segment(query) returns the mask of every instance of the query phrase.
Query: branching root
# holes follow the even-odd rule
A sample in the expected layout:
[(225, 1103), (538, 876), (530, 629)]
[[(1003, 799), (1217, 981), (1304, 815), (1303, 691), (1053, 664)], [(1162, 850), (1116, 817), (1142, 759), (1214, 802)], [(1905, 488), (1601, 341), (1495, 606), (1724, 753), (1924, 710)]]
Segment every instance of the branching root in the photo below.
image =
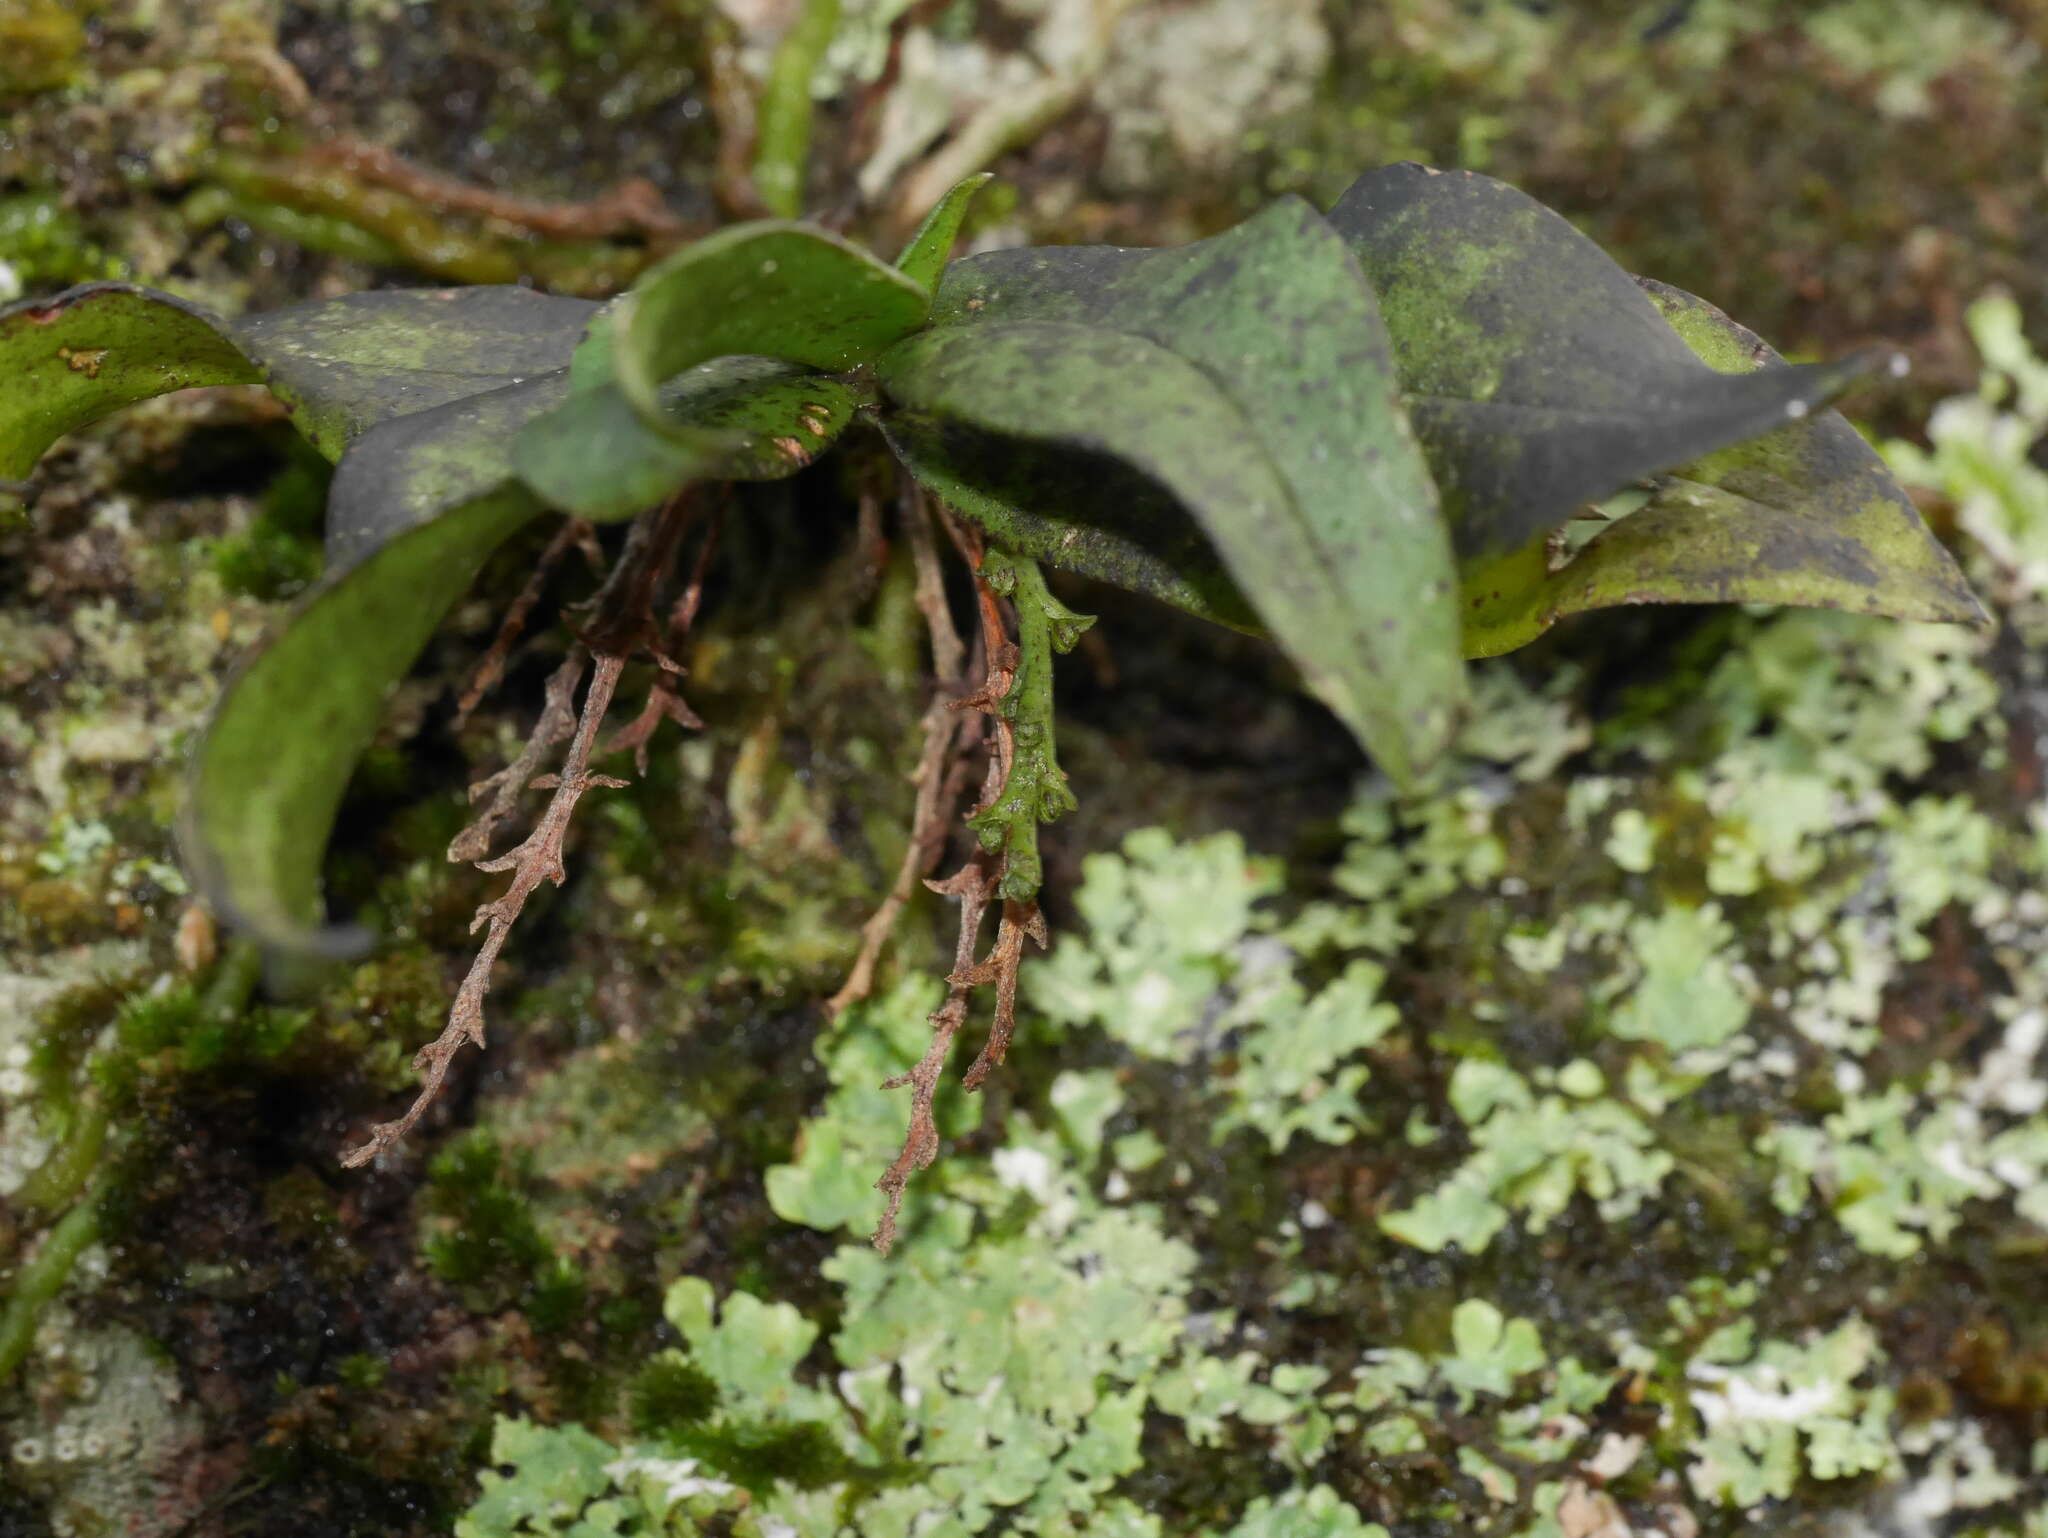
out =
[[(592, 758), (631, 748), (641, 773), (645, 773), (648, 739), (662, 719), (701, 725), (675, 687), (682, 670), (670, 654), (695, 620), (714, 531), (708, 527), (691, 576), (664, 625), (652, 607), (689, 523), (689, 506), (680, 498), (635, 524), (619, 560), (591, 605), (593, 622), (548, 680), (540, 719), (519, 755), (503, 769), (470, 787), (470, 800), (485, 805), (449, 845), (448, 859), (512, 877), (501, 897), (478, 908), (470, 929), (486, 931), (438, 1037), (418, 1052), (412, 1063), (422, 1082), (415, 1099), (401, 1118), (372, 1127), (365, 1141), (343, 1154), (344, 1167), (364, 1166), (400, 1141), (437, 1099), (463, 1046), (485, 1044), (484, 1006), (496, 962), (526, 903), (544, 881), (560, 886), (566, 879), (565, 842), (578, 802), (593, 788), (623, 788), (630, 782), (591, 770)], [(652, 656), (658, 668), (639, 716), (599, 749), (598, 738), (625, 667), (639, 652)], [(488, 686), (538, 596), (538, 579), (522, 593), (464, 701), (467, 706)], [(552, 792), (527, 838), (503, 854), (490, 856), (493, 839), (528, 789)], [(543, 564), (552, 565), (570, 546), (587, 542), (589, 531), (572, 525), (551, 546)], [(557, 772), (537, 773), (558, 745), (569, 743)], [(575, 696), (588, 668), (591, 676), (579, 710)]]
[[(960, 901), (959, 926), (946, 998), (930, 1017), (931, 1039), (918, 1064), (883, 1087), (910, 1087), (912, 1100), (903, 1149), (876, 1183), (885, 1196), (884, 1211), (872, 1241), (885, 1254), (897, 1237), (904, 1194), (911, 1176), (933, 1164), (941, 1145), (933, 1106), (954, 1040), (965, 1023), (973, 993), (984, 986), (994, 990), (994, 1012), (985, 1043), (961, 1080), (966, 1091), (978, 1091), (1004, 1059), (1014, 1031), (1019, 971), (1026, 939), (1047, 945), (1047, 927), (1035, 901), (1000, 898), (1009, 863), (1008, 850), (979, 847), (950, 879), (924, 881), (931, 891)], [(969, 818), (1000, 801), (1016, 758), (1014, 735), (1002, 708), (1020, 666), (1019, 647), (1007, 637), (999, 597), (979, 575), (979, 548), (950, 523), (948, 528), (976, 564), (983, 682), (960, 698), (938, 701), (927, 715), (925, 750), (918, 772), (919, 804), (911, 840), (897, 884), (869, 924), (854, 972), (832, 1004), (840, 1008), (870, 987), (875, 955), (909, 890), (905, 874), (930, 867), (943, 843), (942, 809), (957, 800), (964, 752), (991, 722), (994, 726), (980, 798)], [(988, 953), (977, 960), (980, 931), (990, 908), (999, 907), (997, 934)], [(945, 715), (958, 724), (951, 733), (941, 731), (933, 724)], [(956, 754), (953, 773), (946, 772), (947, 755)], [(935, 625), (934, 654), (941, 655)]]

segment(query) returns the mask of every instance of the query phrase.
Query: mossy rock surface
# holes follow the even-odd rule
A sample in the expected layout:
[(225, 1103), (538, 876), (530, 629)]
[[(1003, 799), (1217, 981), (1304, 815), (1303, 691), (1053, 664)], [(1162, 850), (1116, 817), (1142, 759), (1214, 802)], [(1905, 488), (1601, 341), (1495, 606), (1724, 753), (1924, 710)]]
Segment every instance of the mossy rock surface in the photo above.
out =
[[(493, 1039), (414, 1138), (376, 1170), (344, 1174), (337, 1153), (409, 1091), (408, 1055), (438, 1027), (490, 880), (441, 859), (473, 781), (517, 747), (566, 635), (539, 625), (496, 696), (457, 730), (449, 705), (539, 548), (506, 551), (407, 684), (345, 810), (329, 891), (387, 937), (360, 966), (251, 991), (240, 957), (187, 910), (171, 841), (182, 754), (224, 671), (311, 572), (321, 478), (252, 399), (230, 392), (147, 405), (61, 449), (33, 519), (0, 526), (0, 1292), (26, 1272), (67, 1203), (95, 1194), (99, 1224), (0, 1395), (0, 1531), (418, 1533), (894, 1531), (941, 1509), (965, 1532), (1332, 1534), (1861, 1532), (1937, 1509), (1954, 1532), (2048, 1533), (2048, 1316), (2040, 1303), (2048, 1156), (2042, 1113), (2041, 595), (2030, 533), (1944, 478), (2006, 626), (1998, 638), (1816, 615), (1590, 619), (1480, 674), (1480, 704), (1453, 766), (1423, 795), (1395, 797), (1259, 644), (1073, 587), (1102, 635), (1059, 664), (1063, 760), (1082, 805), (1044, 842), (1055, 951), (1027, 966), (1025, 1027), (984, 1095), (941, 1100), (947, 1155), (916, 1187), (896, 1257), (865, 1248), (905, 1107), (878, 1084), (920, 1049), (948, 913), (918, 898), (878, 1002), (833, 1026), (821, 1011), (899, 854), (924, 689), (906, 566), (874, 560), (828, 475), (765, 491), (734, 521), (686, 684), (706, 731), (660, 738), (645, 782), (589, 803), (565, 888), (535, 904), (493, 995)], [(1858, 4), (1827, 27), (1643, 31), (1643, 8), (1367, 7), (1342, 24), (1297, 6), (1237, 71), (1240, 157), (1176, 135), (1175, 47), (1214, 49), (1254, 7), (1135, 7), (1121, 64), (1014, 163), (1013, 233), (1165, 243), (1224, 226), (1249, 205), (1399, 156), (1484, 166), (1577, 213), (1631, 265), (1714, 297), (1793, 348), (1886, 334), (1919, 344), (1926, 390), (1975, 382), (1953, 301), (2002, 276), (2038, 317), (2040, 239), (2019, 131), (2039, 109), (2007, 64), (2040, 30), (2023, 16), (1940, 33), (1927, 62), (1856, 54)], [(439, 7), (427, 33), (373, 5), (295, 9), (111, 3), (3, 110), (0, 261), (26, 287), (129, 275), (232, 309), (423, 273), (334, 213), (289, 206), (246, 231), (251, 169), (304, 148), (292, 75), (349, 131), (506, 194), (563, 200), (642, 174), (684, 221), (716, 217), (699, 17), (624, 5), (579, 30), (561, 7)], [(1023, 7), (975, 32), (950, 12), (930, 30), (935, 58), (1022, 55)], [(1794, 151), (1833, 113), (1856, 154), (1820, 186)], [(637, 236), (560, 257), (601, 288), (643, 255)], [(858, 174), (823, 131), (816, 192), (843, 198)]]

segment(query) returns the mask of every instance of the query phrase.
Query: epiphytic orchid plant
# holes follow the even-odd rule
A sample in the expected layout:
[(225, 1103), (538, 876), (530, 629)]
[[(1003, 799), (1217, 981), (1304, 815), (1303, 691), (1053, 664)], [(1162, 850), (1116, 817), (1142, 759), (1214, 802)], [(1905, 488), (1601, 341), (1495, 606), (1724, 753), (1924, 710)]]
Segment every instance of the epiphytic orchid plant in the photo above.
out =
[[(946, 260), (982, 176), (953, 189), (893, 264), (803, 222), (741, 224), (676, 252), (607, 305), (506, 287), (368, 292), (228, 322), (149, 289), (98, 283), (0, 311), (0, 484), (18, 493), (53, 440), (125, 404), (189, 386), (261, 382), (336, 469), (329, 503), (326, 577), (229, 681), (193, 756), (181, 844), (196, 886), (218, 912), (274, 948), (337, 955), (365, 943), (322, 911), (321, 857), (352, 768), (376, 731), (385, 697), (494, 548), (537, 517), (567, 515), (556, 553), (603, 521), (635, 521), (524, 754), (473, 792), (485, 807), (449, 853), (512, 877), (476, 920), (487, 936), (441, 1037), (419, 1053), (420, 1098), (348, 1156), (361, 1163), (398, 1140), (430, 1101), (463, 1043), (479, 1043), (492, 964), (528, 893), (562, 874), (562, 835), (606, 752), (646, 749), (661, 721), (693, 722), (675, 682), (713, 528), (701, 487), (792, 475), (850, 432), (880, 432), (914, 493), (903, 501), (942, 694), (927, 714), (913, 838), (841, 1001), (864, 991), (894, 913), (943, 850), (950, 765), (984, 754), (968, 861), (936, 889), (960, 900), (959, 951), (930, 1052), (911, 1073), (911, 1135), (887, 1174), (886, 1244), (906, 1179), (938, 1151), (931, 1101), (974, 988), (993, 987), (996, 1013), (969, 1086), (1003, 1060), (1024, 940), (1043, 940), (1037, 828), (1074, 804), (1055, 752), (1051, 662), (1090, 622), (1051, 596), (1040, 567), (1064, 568), (1272, 639), (1390, 777), (1409, 783), (1447, 747), (1466, 704), (1465, 660), (1520, 647), (1565, 615), (1631, 603), (1767, 602), (1969, 623), (1982, 616), (1956, 567), (1832, 399), (1877, 360), (1793, 366), (1705, 301), (1627, 274), (1554, 212), (1489, 178), (1400, 164), (1365, 174), (1326, 215), (1291, 197), (1216, 237), (1171, 249), (1036, 248)], [(598, 733), (627, 660), (639, 654), (662, 663), (640, 714), (602, 745)], [(946, 606), (937, 552), (949, 543), (972, 568), (978, 624), (963, 641)], [(494, 836), (529, 787), (553, 792), (527, 839), (494, 858)], [(1578, 541), (1565, 525), (1624, 491), (1639, 504)]]

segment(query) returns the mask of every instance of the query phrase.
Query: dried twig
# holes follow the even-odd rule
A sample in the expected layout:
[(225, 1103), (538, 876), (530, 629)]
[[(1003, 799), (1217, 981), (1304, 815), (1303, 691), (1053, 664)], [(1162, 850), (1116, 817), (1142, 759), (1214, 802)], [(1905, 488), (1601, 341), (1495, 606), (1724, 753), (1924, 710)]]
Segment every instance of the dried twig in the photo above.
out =
[(485, 1045), (482, 1006), (491, 984), (491, 972), (505, 940), (529, 896), (544, 878), (559, 886), (567, 877), (561, 849), (575, 806), (588, 788), (625, 786), (626, 781), (587, 772), (597, 733), (625, 662), (623, 655), (599, 657), (561, 774), (533, 779), (530, 787), (555, 791), (534, 832), (514, 850), (493, 860), (478, 862), (481, 870), (514, 872), (505, 895), (479, 908), (470, 929), (489, 928), (451, 1008), (448, 1023), (438, 1037), (415, 1056), (414, 1067), (424, 1081), (416, 1099), (401, 1118), (372, 1127), (366, 1142), (342, 1156), (345, 1167), (363, 1166), (400, 1140), (438, 1096), (453, 1060), (465, 1044)]

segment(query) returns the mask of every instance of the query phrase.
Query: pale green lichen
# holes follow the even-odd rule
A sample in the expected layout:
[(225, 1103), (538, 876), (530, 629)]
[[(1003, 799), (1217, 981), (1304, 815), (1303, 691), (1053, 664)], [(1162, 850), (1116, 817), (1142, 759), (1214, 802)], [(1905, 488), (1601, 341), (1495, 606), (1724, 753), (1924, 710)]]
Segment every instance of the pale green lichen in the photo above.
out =
[(1642, 970), (1641, 979), (1616, 1008), (1608, 1027), (1617, 1036), (1629, 1040), (1657, 1042), (1673, 1053), (1721, 1045), (1748, 1022), (1751, 1003), (1737, 980), (1728, 952), (1735, 933), (1716, 904), (1700, 906), (1673, 905), (1652, 918), (1638, 919), (1631, 924), (1627, 939)]
[(1434, 1252), (1454, 1243), (1468, 1252), (1481, 1251), (1518, 1211), (1531, 1231), (1540, 1232), (1583, 1190), (1609, 1221), (1628, 1217), (1657, 1192), (1675, 1165), (1641, 1115), (1624, 1101), (1605, 1097), (1605, 1081), (1589, 1061), (1577, 1060), (1557, 1076), (1559, 1092), (1539, 1094), (1523, 1076), (1500, 1064), (1470, 1058), (1456, 1066), (1449, 1089), (1449, 1102), (1469, 1131), (1474, 1151), (1447, 1180), (1408, 1208), (1383, 1216), (1380, 1227), (1403, 1242)]
[(1756, 1341), (1753, 1322), (1741, 1319), (1712, 1334), (1692, 1356), (1686, 1368), (1691, 1406), (1702, 1426), (1693, 1446), (1687, 1477), (1697, 1495), (1743, 1507), (1790, 1496), (1801, 1475), (1827, 1481), (1886, 1472), (1898, 1458), (1890, 1427), (1894, 1394), (1884, 1386), (1858, 1386), (1883, 1366), (1875, 1333), (1866, 1322), (1853, 1318), (1805, 1342)]
[[(1278, 1374), (1268, 1389), (1203, 1344), (1228, 1332), (1225, 1320), (1192, 1318), (1186, 1299), (1197, 1256), (1163, 1231), (1153, 1209), (1104, 1201), (1092, 1172), (1120, 1096), (1109, 1075), (1064, 1076), (1054, 1088), (1058, 1128), (1042, 1131), (1020, 1112), (987, 1159), (953, 1159), (910, 1196), (900, 1241), (888, 1258), (857, 1242), (843, 1245), (823, 1269), (840, 1290), (839, 1327), (828, 1339), (836, 1370), (816, 1381), (803, 1369), (824, 1332), (794, 1306), (684, 1278), (669, 1289), (664, 1312), (716, 1392), (716, 1411), (664, 1441), (612, 1447), (578, 1430), (560, 1435), (502, 1421), (493, 1455), (514, 1472), (491, 1477), (458, 1531), (465, 1538), (532, 1533), (609, 1534), (634, 1512), (685, 1531), (715, 1516), (746, 1536), (854, 1531), (866, 1535), (1104, 1532), (1159, 1536), (1159, 1521), (1111, 1492), (1140, 1465), (1139, 1439), (1147, 1411), (1270, 1425), (1287, 1417), (1323, 1376)], [(821, 1046), (836, 1091), (806, 1130), (797, 1163), (770, 1171), (770, 1200), (786, 1219), (837, 1229), (871, 1226), (880, 1198), (838, 1177), (848, 1161), (897, 1137), (899, 1108), (874, 1086), (878, 1072), (912, 1060), (936, 988), (917, 979), (848, 1018)], [(1312, 1492), (1279, 1503), (1317, 1532), (1368, 1532), (1351, 1508)], [(1271, 1504), (1247, 1511), (1248, 1533), (1285, 1532)]]

